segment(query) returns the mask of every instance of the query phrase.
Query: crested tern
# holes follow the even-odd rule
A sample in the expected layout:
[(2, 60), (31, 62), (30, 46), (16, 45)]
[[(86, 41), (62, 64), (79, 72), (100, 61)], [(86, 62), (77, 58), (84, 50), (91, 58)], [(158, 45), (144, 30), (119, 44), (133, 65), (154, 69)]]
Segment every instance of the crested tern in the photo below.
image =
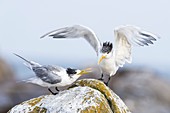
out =
[(113, 43), (109, 42), (107, 42), (101, 43), (94, 32), (89, 28), (85, 26), (81, 25), (72, 25), (74, 26), (65, 27), (49, 32), (39, 38), (49, 37), (56, 38), (73, 38), (71, 39), (78, 38), (84, 38), (93, 48), (96, 52), (98, 57), (99, 57), (98, 62), (100, 68), (102, 72), (102, 74), (100, 80), (103, 80), (103, 75), (108, 75), (109, 77), (107, 83), (106, 81), (107, 86), (109, 81), (111, 77), (111, 76), (115, 75), (115, 74), (119, 68), (119, 67), (123, 67), (123, 66), (126, 62), (131, 63), (132, 61), (132, 57), (131, 52), (132, 46), (136, 45), (139, 46), (148, 46), (149, 44), (153, 44), (153, 41), (156, 41), (157, 38), (160, 38), (156, 35), (151, 33), (141, 29), (141, 28), (135, 26), (129, 25), (125, 25), (119, 26), (114, 29), (114, 39), (115, 37), (114, 44), (114, 49), (113, 47)]
[[(15, 55), (20, 58), (27, 62), (25, 63), (24, 63), (27, 67), (35, 73), (36, 77), (31, 78), (27, 80), (24, 80), (25, 82), (30, 83), (36, 84), (41, 86), (44, 87), (48, 87), (48, 90), (54, 95), (55, 95), (59, 92), (58, 87), (61, 87), (70, 85), (78, 79), (81, 75), (86, 74), (90, 72), (91, 72), (91, 68), (89, 68), (82, 70), (75, 69), (69, 68), (66, 69), (62, 67), (51, 65), (40, 65), (40, 64), (33, 61), (30, 61), (24, 58), (19, 55), (14, 53), (14, 55)], [(55, 87), (55, 88), (58, 92), (55, 93), (51, 91), (50, 87)]]

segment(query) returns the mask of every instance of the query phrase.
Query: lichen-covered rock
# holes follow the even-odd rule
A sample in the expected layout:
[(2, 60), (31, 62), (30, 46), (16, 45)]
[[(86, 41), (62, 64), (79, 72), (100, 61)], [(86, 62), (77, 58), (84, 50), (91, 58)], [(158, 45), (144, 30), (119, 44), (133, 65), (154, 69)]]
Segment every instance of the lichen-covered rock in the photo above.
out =
[(115, 94), (106, 86), (101, 82), (97, 80), (89, 79), (83, 79), (85, 80), (80, 80), (73, 84), (68, 90), (62, 91), (59, 94), (55, 95), (50, 95), (42, 96), (24, 102), (18, 105), (17, 105), (10, 110), (9, 113), (130, 113), (130, 112), (126, 106), (120, 98)]
[(107, 99), (110, 106), (113, 112), (114, 110), (114, 113), (130, 113), (129, 109), (127, 107), (121, 99), (108, 87), (102, 82), (94, 79), (82, 79), (84, 80), (80, 80), (76, 82), (74, 82), (76, 83), (72, 85), (72, 87), (79, 86), (87, 86), (95, 89), (101, 92), (105, 97)]

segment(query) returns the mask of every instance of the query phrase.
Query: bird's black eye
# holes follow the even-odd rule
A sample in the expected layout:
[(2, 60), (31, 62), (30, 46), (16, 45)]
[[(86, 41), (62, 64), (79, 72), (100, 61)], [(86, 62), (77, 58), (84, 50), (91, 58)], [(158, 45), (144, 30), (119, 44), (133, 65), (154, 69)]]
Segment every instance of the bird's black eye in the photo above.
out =
[(106, 54), (110, 53), (113, 47), (112, 43), (108, 42), (104, 42), (101, 50), (102, 53), (108, 53)]
[(33, 66), (32, 70), (35, 71), (36, 70)]
[(77, 74), (76, 69), (67, 68), (66, 72), (68, 73), (66, 74), (76, 74), (76, 72)]

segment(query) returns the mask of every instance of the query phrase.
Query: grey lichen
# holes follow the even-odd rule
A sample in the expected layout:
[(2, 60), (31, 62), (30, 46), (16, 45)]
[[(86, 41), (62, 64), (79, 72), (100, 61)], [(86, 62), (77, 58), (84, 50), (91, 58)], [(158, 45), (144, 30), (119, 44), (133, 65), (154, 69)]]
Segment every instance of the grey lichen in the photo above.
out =
[(26, 113), (75, 113), (130, 113), (130, 112), (126, 106), (119, 97), (110, 90), (104, 83), (97, 80), (89, 79), (83, 79), (85, 80), (80, 80), (73, 84), (68, 90), (62, 91), (59, 94), (55, 95), (51, 95), (41, 96), (37, 98), (32, 99), (28, 101), (26, 101), (18, 105), (17, 105), (10, 110), (9, 113), (21, 113), (19, 112)]

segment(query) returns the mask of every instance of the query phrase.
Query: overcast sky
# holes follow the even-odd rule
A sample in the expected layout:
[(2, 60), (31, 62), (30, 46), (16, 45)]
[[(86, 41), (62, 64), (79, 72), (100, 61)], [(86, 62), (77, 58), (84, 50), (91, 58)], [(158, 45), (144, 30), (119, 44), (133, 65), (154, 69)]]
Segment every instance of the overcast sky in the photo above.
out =
[(86, 41), (82, 39), (70, 40), (56, 40), (47, 38), (45, 39), (39, 39), (39, 37), (45, 33), (58, 28), (71, 25), (77, 24), (81, 24), (89, 27), (94, 30), (94, 31), (100, 39), (102, 41), (113, 41), (113, 30), (116, 26), (121, 25), (130, 24), (138, 26), (146, 30), (157, 34), (161, 36), (161, 39), (154, 44), (149, 47), (139, 47), (133, 48), (133, 64), (150, 66), (151, 67), (157, 67), (169, 69), (170, 63), (170, 43), (169, 45), (170, 37), (170, 0), (143, 0), (139, 1), (135, 0), (86, 0), (42, 0), (0, 0), (0, 55), (7, 59), (10, 58), (16, 59), (11, 53), (15, 52), (27, 58), (37, 61), (41, 61), (42, 58), (44, 62), (55, 58), (55, 62), (75, 62), (75, 64), (79, 63), (83, 63), (87, 61), (92, 61), (97, 62), (96, 55), (94, 51)]

